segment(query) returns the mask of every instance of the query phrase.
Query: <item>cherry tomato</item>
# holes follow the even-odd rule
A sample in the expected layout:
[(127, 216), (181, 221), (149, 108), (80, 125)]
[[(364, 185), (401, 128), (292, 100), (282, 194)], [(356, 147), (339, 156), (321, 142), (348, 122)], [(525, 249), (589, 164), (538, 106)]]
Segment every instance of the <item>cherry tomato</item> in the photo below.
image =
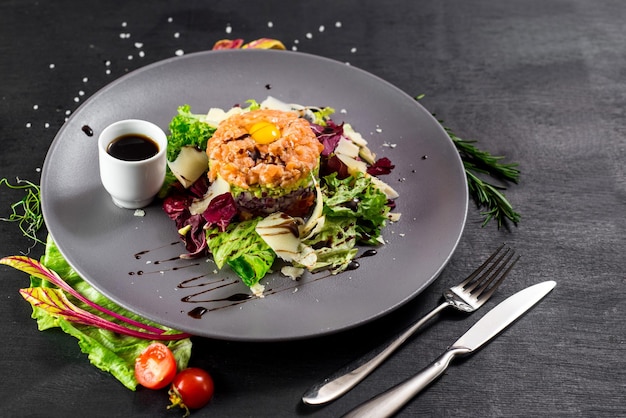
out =
[(178, 406), (186, 410), (185, 417), (189, 415), (189, 409), (198, 409), (206, 405), (212, 397), (214, 392), (214, 383), (212, 377), (203, 369), (191, 367), (183, 370), (177, 374), (172, 383), (168, 393), (171, 404), (168, 409)]
[(147, 346), (135, 360), (135, 376), (138, 382), (146, 388), (155, 389), (160, 389), (165, 387), (171, 383), (175, 376), (177, 371), (176, 359), (170, 349), (162, 343), (155, 342)]

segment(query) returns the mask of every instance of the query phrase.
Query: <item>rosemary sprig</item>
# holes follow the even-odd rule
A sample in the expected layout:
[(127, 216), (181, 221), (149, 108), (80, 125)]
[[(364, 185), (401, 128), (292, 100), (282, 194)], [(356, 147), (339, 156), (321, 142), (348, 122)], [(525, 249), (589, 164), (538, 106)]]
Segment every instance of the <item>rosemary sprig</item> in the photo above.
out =
[(483, 227), (493, 219), (497, 221), (498, 228), (502, 227), (507, 219), (516, 225), (520, 220), (520, 214), (515, 211), (503, 192), (507, 187), (495, 185), (478, 177), (477, 173), (485, 174), (504, 182), (518, 183), (520, 171), (517, 163), (502, 163), (504, 156), (494, 156), (487, 151), (481, 150), (474, 145), (476, 141), (463, 140), (458, 136), (440, 120), (442, 126), (455, 145), (462, 159), (467, 179), (469, 192), (478, 207), (487, 209), (480, 213), (484, 216)]
[[(484, 216), (483, 227), (488, 224), (490, 220), (495, 219), (499, 228), (503, 226), (507, 219), (516, 225), (520, 220), (520, 214), (515, 211), (503, 192), (507, 187), (495, 185), (478, 177), (477, 173), (488, 175), (505, 183), (509, 182), (518, 183), (520, 174), (517, 163), (502, 163), (504, 156), (494, 156), (487, 151), (481, 150), (474, 145), (477, 141), (464, 140), (459, 137), (449, 128), (445, 126), (443, 121), (437, 119), (455, 145), (462, 159), (468, 184), (468, 190), (477, 206), (486, 210), (480, 213)], [(419, 101), (424, 98), (425, 94), (420, 94), (414, 98)]]
[(3, 221), (18, 222), (20, 229), (25, 236), (33, 240), (34, 244), (39, 243), (45, 245), (45, 242), (39, 239), (36, 234), (44, 224), (44, 219), (41, 211), (40, 188), (38, 185), (27, 180), (17, 179), (17, 184), (12, 185), (5, 177), (0, 180), (0, 186), (5, 185), (12, 189), (22, 189), (26, 191), (26, 195), (19, 201), (11, 205), (12, 213), (8, 218), (0, 218)]

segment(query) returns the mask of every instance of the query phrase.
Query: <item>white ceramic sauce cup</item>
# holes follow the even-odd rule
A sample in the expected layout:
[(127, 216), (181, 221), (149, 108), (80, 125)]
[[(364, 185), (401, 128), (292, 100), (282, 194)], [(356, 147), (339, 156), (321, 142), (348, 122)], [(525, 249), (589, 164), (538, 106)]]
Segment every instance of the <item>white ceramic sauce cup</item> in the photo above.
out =
[[(111, 196), (114, 203), (119, 207), (129, 209), (136, 209), (144, 207), (151, 203), (163, 184), (166, 171), (166, 156), (167, 140), (166, 135), (160, 127), (148, 121), (133, 119), (129, 119), (116, 122), (105, 128), (100, 135), (98, 141), (99, 167), (101, 180), (104, 187)], [(108, 150), (111, 143), (118, 139), (130, 135), (135, 135), (151, 139), (158, 147), (156, 154), (147, 158), (134, 161), (117, 158), (110, 154)]]

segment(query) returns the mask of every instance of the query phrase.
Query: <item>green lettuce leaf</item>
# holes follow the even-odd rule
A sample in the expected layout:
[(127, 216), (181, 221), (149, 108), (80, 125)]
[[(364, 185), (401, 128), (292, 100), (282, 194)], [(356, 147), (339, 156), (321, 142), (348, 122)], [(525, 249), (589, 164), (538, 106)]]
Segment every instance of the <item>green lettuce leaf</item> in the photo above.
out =
[(381, 244), (378, 240), (385, 225), (390, 208), (387, 204), (387, 196), (372, 183), (370, 178), (362, 173), (342, 179), (337, 179), (336, 172), (323, 178), (322, 192), (325, 196), (324, 207), (324, 214), (329, 218), (339, 218), (343, 217), (353, 219), (356, 223), (356, 234), (358, 243), (370, 245)]
[(322, 230), (304, 243), (312, 248), (318, 257), (315, 266), (312, 270), (316, 271), (326, 269), (332, 272), (339, 272), (345, 270), (358, 251), (355, 247), (356, 239), (356, 225), (353, 218), (349, 217), (327, 217)]
[(319, 110), (313, 112), (314, 118), (315, 118), (313, 122), (318, 125), (325, 126), (327, 125), (327, 121), (330, 117), (331, 115), (335, 113), (335, 109), (331, 107), (324, 107), (324, 108), (317, 109)]
[(217, 228), (207, 230), (207, 243), (216, 264), (221, 269), (226, 263), (233, 269), (247, 286), (251, 287), (260, 281), (270, 269), (275, 259), (275, 254), (263, 239), (256, 233), (255, 229), (260, 218), (230, 224), (226, 231), (218, 233)]
[[(33, 306), (32, 317), (37, 320), (38, 330), (42, 330), (58, 327), (67, 333), (77, 338), (81, 351), (87, 355), (92, 364), (102, 370), (111, 374), (129, 389), (136, 390), (137, 382), (134, 375), (134, 363), (137, 356), (153, 341), (134, 337), (124, 336), (92, 326), (74, 323), (52, 315), (44, 309)], [(123, 315), (155, 326), (163, 327), (125, 310), (107, 299), (81, 278), (62, 256), (52, 239), (48, 237), (45, 253), (41, 260), (42, 264), (48, 268), (57, 272), (69, 285), (92, 301), (100, 305)], [(177, 341), (163, 341), (174, 353), (179, 369), (186, 368), (191, 355), (192, 343), (188, 337)], [(31, 276), (31, 287), (52, 287), (49, 282)], [(91, 308), (79, 301), (73, 302), (83, 309), (94, 312)], [(174, 329), (166, 333), (176, 333)]]

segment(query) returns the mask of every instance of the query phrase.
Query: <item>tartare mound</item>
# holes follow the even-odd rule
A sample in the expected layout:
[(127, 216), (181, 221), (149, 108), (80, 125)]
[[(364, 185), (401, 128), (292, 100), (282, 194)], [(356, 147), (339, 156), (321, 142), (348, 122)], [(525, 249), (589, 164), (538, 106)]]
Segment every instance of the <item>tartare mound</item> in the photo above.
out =
[[(219, 176), (233, 186), (245, 190), (259, 188), (266, 192), (275, 189), (282, 190), (286, 193), (303, 186), (308, 186), (308, 178), (318, 169), (320, 155), (323, 147), (312, 130), (308, 121), (299, 117), (297, 113), (266, 109), (261, 109), (231, 116), (220, 123), (214, 134), (209, 140), (207, 146), (207, 153), (209, 160), (208, 180), (213, 181)], [(261, 143), (251, 136), (251, 128), (260, 123), (269, 123), (278, 128), (279, 135), (269, 143)]]

